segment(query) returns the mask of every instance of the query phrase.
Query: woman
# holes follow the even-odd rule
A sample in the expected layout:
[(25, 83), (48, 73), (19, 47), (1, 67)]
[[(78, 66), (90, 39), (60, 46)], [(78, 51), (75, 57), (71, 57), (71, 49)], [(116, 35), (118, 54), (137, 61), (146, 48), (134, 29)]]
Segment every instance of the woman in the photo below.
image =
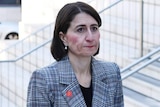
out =
[(101, 19), (97, 12), (89, 5), (82, 2), (77, 2), (75, 3), (66, 4), (59, 12), (56, 19), (55, 27), (54, 31), (54, 35), (51, 46), (51, 52), (56, 61), (52, 64), (48, 66), (33, 72), (29, 85), (28, 90), (27, 107), (123, 107), (123, 101), (122, 84), (119, 67), (114, 63), (99, 61), (93, 57), (98, 54), (99, 50), (99, 41), (100, 35), (99, 28), (101, 25)]

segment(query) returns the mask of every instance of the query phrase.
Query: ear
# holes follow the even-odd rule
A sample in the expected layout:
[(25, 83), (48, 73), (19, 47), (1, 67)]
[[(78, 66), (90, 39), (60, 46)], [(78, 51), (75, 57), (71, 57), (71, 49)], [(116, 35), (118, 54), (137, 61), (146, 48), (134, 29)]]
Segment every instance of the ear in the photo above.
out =
[(61, 40), (62, 40), (64, 45), (67, 46), (67, 39), (64, 33), (63, 32), (59, 32), (59, 36)]

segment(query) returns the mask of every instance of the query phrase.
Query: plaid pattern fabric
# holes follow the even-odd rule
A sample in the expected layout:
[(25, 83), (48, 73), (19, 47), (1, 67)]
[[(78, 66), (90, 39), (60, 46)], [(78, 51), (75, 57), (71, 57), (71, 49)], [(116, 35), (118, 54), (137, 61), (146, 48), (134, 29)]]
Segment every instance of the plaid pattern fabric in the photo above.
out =
[[(61, 60), (61, 61), (53, 63), (52, 65), (42, 68), (33, 72), (28, 88), (27, 103), (27, 107), (86, 107), (86, 105), (78, 82), (72, 68), (70, 63), (67, 57), (66, 57)], [(99, 61), (93, 58), (92, 59), (92, 80), (93, 92), (92, 107), (124, 107), (123, 98), (122, 88), (122, 84), (119, 67), (114, 63), (106, 62)]]

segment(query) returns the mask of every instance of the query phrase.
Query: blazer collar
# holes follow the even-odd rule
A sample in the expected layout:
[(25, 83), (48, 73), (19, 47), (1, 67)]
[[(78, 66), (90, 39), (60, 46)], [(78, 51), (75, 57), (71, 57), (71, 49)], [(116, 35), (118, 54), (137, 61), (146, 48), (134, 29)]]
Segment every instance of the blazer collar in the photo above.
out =
[[(65, 99), (67, 102), (69, 106), (70, 107), (74, 107), (78, 105), (80, 107), (86, 107), (85, 101), (84, 100), (83, 95), (79, 86), (79, 84), (77, 80), (74, 72), (70, 62), (68, 58), (69, 57), (65, 57), (62, 61), (59, 62), (58, 67), (59, 75), (59, 79), (60, 83), (64, 85), (65, 86), (63, 90), (62, 89), (62, 94)], [(70, 95), (67, 95), (67, 93), (70, 93)]]
[(93, 92), (92, 106), (95, 107), (111, 107), (112, 105), (112, 100), (113, 102), (112, 98), (114, 98), (110, 95), (112, 95), (112, 91), (110, 85), (110, 83), (107, 76), (108, 76), (109, 71), (110, 72), (105, 65), (102, 64), (105, 64), (101, 62), (96, 60), (93, 57), (92, 64), (92, 74), (93, 72), (92, 76)]
[[(81, 107), (86, 107), (85, 102), (83, 98), (82, 92), (81, 92), (78, 81), (77, 80), (74, 72), (70, 62), (68, 58), (69, 57), (65, 57), (62, 61), (59, 62), (58, 67), (59, 74), (60, 78), (60, 83), (66, 85), (65, 89), (61, 92), (68, 103), (70, 107), (72, 107), (72, 105), (79, 105)], [(100, 62), (93, 58), (92, 59), (92, 75), (93, 93), (93, 100), (92, 98), (93, 104), (92, 102), (93, 107), (102, 106), (107, 105), (105, 105), (107, 100), (110, 100), (110, 98), (108, 97), (110, 93), (109, 85), (105, 82), (103, 82), (107, 80), (107, 73), (106, 75), (107, 70)], [(68, 96), (65, 94), (69, 92), (67, 91), (71, 91), (72, 92), (72, 96)], [(110, 104), (110, 101), (108, 101), (108, 104)]]
[(107, 75), (106, 76), (107, 70), (108, 69), (104, 69), (106, 68), (102, 65), (103, 63), (99, 61), (94, 58), (92, 58), (92, 79), (97, 79), (95, 80), (99, 79), (97, 80), (102, 81), (105, 79), (106, 79)]
[(69, 57), (65, 57), (60, 61), (59, 62), (57, 66), (59, 67), (57, 67), (59, 72), (60, 79), (60, 83), (65, 84), (66, 84), (66, 85), (71, 83), (75, 81), (77, 81), (76, 77), (71, 64), (68, 58)]
[[(59, 62), (57, 66), (59, 72), (60, 78), (60, 83), (65, 84), (69, 84), (74, 81), (77, 81), (74, 71), (70, 62), (68, 56), (67, 56), (63, 58), (62, 61)], [(98, 61), (94, 58), (92, 56), (92, 67), (91, 65), (92, 69), (92, 77), (93, 81), (95, 79), (99, 79), (97, 80), (103, 81), (103, 79), (106, 79), (107, 68), (106, 70), (103, 65)]]

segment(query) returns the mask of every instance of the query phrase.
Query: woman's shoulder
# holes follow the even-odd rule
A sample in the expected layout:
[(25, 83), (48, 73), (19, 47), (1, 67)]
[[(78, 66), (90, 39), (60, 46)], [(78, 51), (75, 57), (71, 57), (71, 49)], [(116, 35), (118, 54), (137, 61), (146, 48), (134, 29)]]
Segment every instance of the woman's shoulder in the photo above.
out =
[(93, 62), (93, 63), (106, 67), (118, 67), (117, 63), (113, 62), (105, 61), (106, 60), (96, 59), (94, 57)]
[(33, 75), (43, 75), (41, 76), (45, 77), (56, 72), (53, 72), (57, 70), (56, 69), (57, 62), (53, 62), (52, 64), (39, 68), (35, 69), (32, 74)]
[[(107, 74), (116, 74), (116, 75), (118, 74), (119, 75), (120, 72), (120, 69), (119, 66), (117, 65), (117, 63), (114, 62), (108, 62), (108, 61), (105, 61), (100, 59), (94, 59), (93, 62), (94, 65), (97, 69), (101, 69), (101, 71), (104, 71), (105, 73), (107, 73)], [(106, 72), (107, 71), (107, 72)]]
[(45, 76), (56, 75), (58, 75), (58, 72), (56, 71), (61, 71), (58, 69), (63, 69), (63, 68), (66, 64), (67, 62), (68, 64), (67, 60), (59, 60), (61, 61), (56, 61), (46, 66), (36, 69), (34, 72), (38, 73)]

